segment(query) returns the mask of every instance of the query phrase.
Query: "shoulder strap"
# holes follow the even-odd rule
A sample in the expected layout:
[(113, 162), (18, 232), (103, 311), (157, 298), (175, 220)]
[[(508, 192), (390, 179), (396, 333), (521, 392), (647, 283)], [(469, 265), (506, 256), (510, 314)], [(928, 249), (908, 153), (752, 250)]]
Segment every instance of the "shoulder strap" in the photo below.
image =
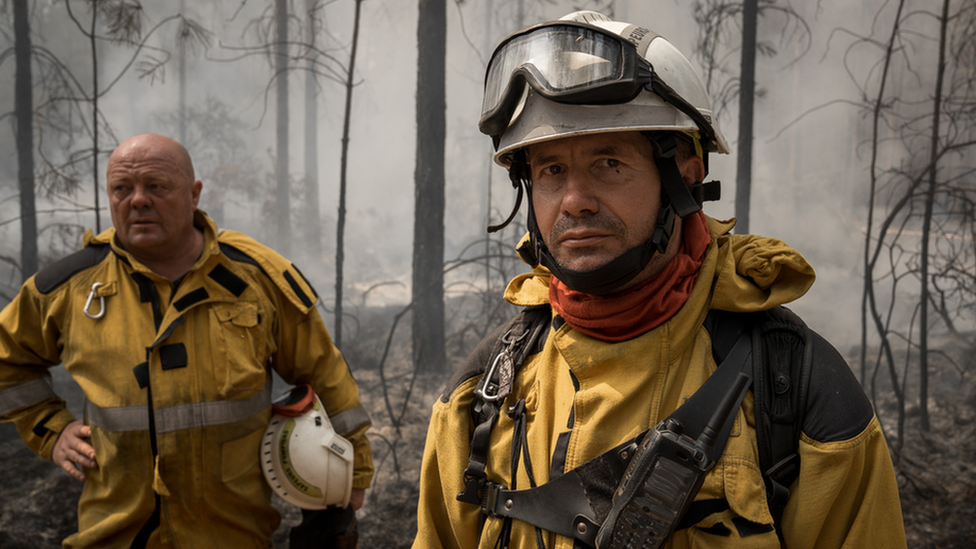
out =
[(799, 317), (784, 307), (778, 307), (767, 311), (767, 318), (753, 335), (754, 359), (754, 393), (757, 439), (760, 456), (760, 464), (767, 490), (767, 499), (777, 532), (781, 532), (780, 524), (783, 512), (790, 495), (789, 487), (799, 475), (800, 463), (798, 444), (807, 406), (807, 397), (812, 359), (811, 331)]
[[(459, 501), (481, 505), (486, 476), (485, 472), (492, 428), (500, 410), (500, 406), (511, 389), (513, 379), (527, 356), (539, 347), (539, 342), (545, 340), (551, 314), (550, 308), (546, 305), (525, 308), (500, 331), (501, 335), (491, 345), (491, 352), (480, 356), (481, 360), (472, 366), (476, 371), (469, 369), (462, 374), (467, 379), (481, 374), (476, 390), (472, 411), (475, 427), (470, 441), (469, 462), (464, 474), (464, 490), (456, 496)], [(492, 335), (500, 333), (496, 330)]]
[(721, 362), (731, 345), (744, 330), (751, 330), (753, 353), (753, 391), (757, 442), (761, 469), (766, 486), (767, 502), (777, 533), (781, 532), (782, 513), (790, 496), (789, 487), (799, 474), (800, 457), (797, 450), (799, 438), (807, 406), (807, 397), (812, 358), (811, 331), (799, 317), (784, 307), (780, 306), (769, 310), (756, 313), (736, 313), (711, 310), (704, 324), (712, 339), (713, 355), (717, 363)]

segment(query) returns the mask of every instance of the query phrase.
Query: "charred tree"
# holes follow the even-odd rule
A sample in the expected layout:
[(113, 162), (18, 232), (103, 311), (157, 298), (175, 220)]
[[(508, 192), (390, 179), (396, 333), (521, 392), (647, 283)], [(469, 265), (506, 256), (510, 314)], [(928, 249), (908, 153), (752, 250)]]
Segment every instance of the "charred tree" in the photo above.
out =
[(921, 429), (925, 432), (930, 431), (930, 420), (928, 411), (929, 343), (930, 259), (930, 241), (933, 230), (933, 212), (940, 181), (939, 176), (939, 155), (941, 131), (942, 106), (946, 67), (947, 28), (949, 16), (950, 0), (944, 0), (940, 19), (939, 46), (935, 88), (932, 102), (933, 106), (928, 188), (925, 192), (920, 254), (919, 345), (919, 405)]
[(306, 0), (307, 25), (307, 39), (311, 47), (308, 54), (305, 87), (305, 144), (304, 148), (305, 188), (305, 208), (302, 225), (305, 227), (304, 244), (313, 260), (317, 263), (321, 258), (321, 223), (319, 207), (318, 150), (318, 92), (319, 86), (315, 69), (317, 53), (314, 47), (317, 30), (316, 7), (316, 0)]
[(440, 371), (446, 367), (444, 321), (444, 230), (445, 178), (444, 163), (446, 128), (445, 72), (446, 68), (446, 0), (419, 0), (419, 15), (417, 35), (418, 57), (416, 108), (417, 135), (416, 144), (415, 195), (412, 295), (414, 305), (412, 326), (413, 356), (416, 366), (425, 371)]
[[(943, 0), (940, 11), (910, 10), (904, 0), (896, 4), (890, 37), (877, 64), (883, 67), (879, 75), (878, 96), (865, 98), (862, 109), (872, 113), (869, 224), (866, 231), (862, 333), (862, 374), (877, 399), (876, 380), (880, 372), (886, 371), (898, 405), (897, 432), (892, 442), (898, 449), (905, 442), (909, 381), (918, 368), (918, 414), (920, 429), (929, 429), (929, 379), (932, 357), (937, 354), (965, 373), (964, 357), (955, 358), (931, 346), (933, 333), (959, 338), (971, 347), (971, 340), (959, 335), (976, 327), (973, 311), (976, 298), (976, 245), (974, 239), (976, 188), (971, 179), (976, 167), (976, 74), (972, 69), (976, 53), (976, 5)], [(879, 41), (870, 35), (856, 39), (874, 50)], [(866, 351), (877, 340), (877, 357), (869, 361)], [(857, 83), (863, 89), (874, 88), (872, 80)], [(917, 293), (905, 288), (914, 281), (919, 285)], [(918, 66), (929, 70), (921, 77), (914, 72)], [(969, 330), (960, 330), (958, 324), (966, 324)], [(882, 7), (876, 18), (885, 17)]]
[(33, 93), (32, 60), (28, 0), (13, 0), (16, 68), (15, 87), (16, 134), (21, 225), (21, 260), (20, 264), (22, 279), (25, 280), (38, 270), (38, 250), (37, 241), (38, 231), (35, 202), (33, 118)]
[(276, 244), (278, 251), (286, 257), (290, 256), (291, 240), (289, 155), (289, 140), (288, 63), (288, 0), (275, 0), (275, 8), (276, 40), (275, 44), (276, 110), (276, 168), (275, 172), (276, 188)]
[(744, 0), (742, 12), (742, 41), (740, 71), (738, 147), (735, 204), (735, 213), (737, 218), (736, 233), (748, 234), (750, 222), (750, 204), (752, 177), (752, 153), (755, 91), (755, 72), (757, 49), (758, 0)]
[[(735, 196), (736, 232), (741, 234), (750, 232), (750, 204), (751, 200), (753, 143), (755, 139), (755, 99), (765, 93), (757, 85), (757, 60), (760, 55), (771, 57), (779, 52), (771, 42), (759, 40), (759, 18), (776, 15), (781, 22), (780, 43), (796, 39), (807, 44), (798, 56), (804, 55), (809, 46), (810, 30), (802, 17), (787, 3), (777, 0), (695, 0), (694, 15), (698, 28), (695, 49), (695, 54), (702, 62), (704, 72), (703, 76), (717, 117), (738, 98), (738, 123), (736, 191)], [(739, 53), (738, 71), (727, 67), (724, 62), (737, 49)]]
[(353, 80), (358, 41), (362, 0), (356, 0), (352, 45), (350, 55), (350, 61), (345, 81), (346, 89), (343, 130), (341, 145), (340, 178), (340, 189), (337, 219), (336, 281), (335, 318), (334, 330), (333, 334), (336, 345), (340, 346), (342, 338), (343, 292), (344, 235), (346, 211), (346, 198), (349, 138), (351, 123), (352, 97), (354, 86)]

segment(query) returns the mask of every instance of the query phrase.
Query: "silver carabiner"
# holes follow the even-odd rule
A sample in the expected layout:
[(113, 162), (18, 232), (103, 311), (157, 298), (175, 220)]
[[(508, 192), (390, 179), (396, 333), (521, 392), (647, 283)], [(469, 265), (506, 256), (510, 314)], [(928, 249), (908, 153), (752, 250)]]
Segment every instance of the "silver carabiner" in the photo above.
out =
[(501, 399), (502, 396), (497, 385), (495, 388), (495, 394), (489, 394), (487, 391), (492, 384), (491, 380), (495, 373), (499, 362), (507, 351), (507, 349), (499, 353), (488, 370), (483, 376), (481, 381), (475, 391), (475, 394), (484, 400), (489, 402), (493, 402)]
[(105, 312), (105, 303), (104, 296), (99, 296), (100, 304), (100, 311), (95, 315), (91, 314), (89, 310), (96, 292), (97, 288), (104, 284), (100, 282), (95, 282), (92, 286), (83, 311), (86, 316), (91, 319), (96, 320), (104, 316)]

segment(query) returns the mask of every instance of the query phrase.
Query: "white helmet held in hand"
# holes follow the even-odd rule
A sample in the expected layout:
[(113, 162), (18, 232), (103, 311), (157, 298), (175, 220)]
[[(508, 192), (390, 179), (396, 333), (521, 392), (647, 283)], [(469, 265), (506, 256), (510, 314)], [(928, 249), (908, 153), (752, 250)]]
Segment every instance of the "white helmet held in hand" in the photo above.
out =
[(308, 383), (296, 387), (273, 404), (273, 415), (262, 441), (260, 459), (265, 478), (278, 496), (299, 508), (314, 510), (335, 506), (345, 508), (349, 503), (352, 487), (353, 465), (353, 445), (335, 432), (320, 400)]

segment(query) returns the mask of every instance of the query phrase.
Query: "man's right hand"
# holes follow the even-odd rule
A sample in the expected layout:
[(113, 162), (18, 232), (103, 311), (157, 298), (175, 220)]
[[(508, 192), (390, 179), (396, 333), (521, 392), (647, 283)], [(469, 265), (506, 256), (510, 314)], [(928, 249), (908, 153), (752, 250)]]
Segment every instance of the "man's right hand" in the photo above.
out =
[(70, 475), (80, 481), (84, 481), (87, 477), (79, 467), (96, 468), (95, 453), (93, 448), (87, 441), (91, 434), (91, 429), (80, 420), (75, 420), (67, 425), (60, 435), (55, 445), (52, 455), (52, 461), (63, 468)]

